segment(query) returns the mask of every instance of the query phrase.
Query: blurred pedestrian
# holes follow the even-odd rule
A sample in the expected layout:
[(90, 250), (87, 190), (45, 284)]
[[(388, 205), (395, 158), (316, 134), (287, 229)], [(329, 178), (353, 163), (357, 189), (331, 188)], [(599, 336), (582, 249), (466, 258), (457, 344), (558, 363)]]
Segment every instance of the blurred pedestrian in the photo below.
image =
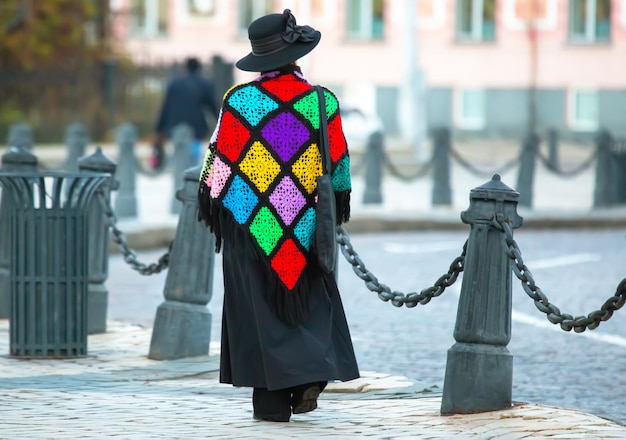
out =
[[(348, 327), (334, 273), (326, 273), (318, 266), (313, 246), (316, 210), (316, 180), (322, 170), (319, 143), (320, 108), (316, 90), (305, 78), (295, 61), (310, 52), (319, 42), (321, 33), (308, 26), (298, 26), (289, 9), (280, 14), (270, 14), (253, 21), (247, 30), (253, 51), (235, 64), (241, 70), (261, 73), (255, 80), (233, 87), (224, 98), (218, 124), (209, 144), (199, 186), (200, 215), (216, 234), (216, 251), (223, 247), (224, 299), (222, 322), (220, 382), (242, 387), (253, 387), (253, 418), (281, 422), (289, 421), (292, 415), (317, 409), (317, 398), (330, 380), (354, 380), (359, 374)], [(338, 224), (349, 220), (351, 182), (348, 149), (342, 129), (338, 100), (331, 91), (324, 88), (328, 126), (333, 187), (335, 193)]]
[(194, 138), (190, 153), (190, 165), (195, 165), (199, 163), (202, 149), (202, 143), (207, 137), (209, 131), (206, 110), (215, 118), (217, 118), (217, 107), (213, 83), (201, 74), (201, 63), (196, 57), (186, 58), (186, 73), (172, 79), (168, 84), (156, 127), (157, 136), (155, 142), (155, 148), (162, 147), (164, 141), (171, 137), (172, 131), (178, 124), (185, 123), (192, 129)]

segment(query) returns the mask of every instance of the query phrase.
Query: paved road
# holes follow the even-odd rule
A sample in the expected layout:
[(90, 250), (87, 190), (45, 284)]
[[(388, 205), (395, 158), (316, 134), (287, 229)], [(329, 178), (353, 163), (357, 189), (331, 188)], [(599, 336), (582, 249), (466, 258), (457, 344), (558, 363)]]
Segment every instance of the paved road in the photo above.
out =
[[(565, 332), (548, 322), (514, 278), (512, 340), (508, 347), (514, 357), (513, 400), (579, 409), (626, 424), (626, 408), (621, 404), (626, 390), (626, 361), (623, 355), (626, 344), (626, 313), (622, 309), (597, 329), (580, 334)], [(348, 263), (342, 259), (340, 269), (340, 286), (360, 367), (364, 370), (400, 374), (435, 387), (442, 388), (447, 349), (454, 343), (453, 332), (461, 280), (429, 304), (411, 309), (397, 308), (382, 302), (353, 273)], [(515, 237), (527, 265), (547, 297), (564, 312), (577, 316), (596, 310), (614, 293), (617, 285), (623, 277), (625, 230), (563, 231), (525, 231), (516, 231)], [(353, 234), (351, 240), (368, 268), (393, 289), (407, 292), (420, 290), (430, 285), (447, 270), (453, 259), (460, 254), (468, 233), (460, 231), (369, 234)], [(147, 277), (132, 272), (118, 256), (112, 256), (108, 286), (111, 291), (109, 317), (150, 327), (157, 307), (161, 302), (165, 273)], [(218, 342), (222, 299), (221, 257), (217, 255), (213, 298), (208, 307), (213, 315), (212, 340)], [(164, 251), (140, 252), (139, 257), (146, 262), (154, 262)]]

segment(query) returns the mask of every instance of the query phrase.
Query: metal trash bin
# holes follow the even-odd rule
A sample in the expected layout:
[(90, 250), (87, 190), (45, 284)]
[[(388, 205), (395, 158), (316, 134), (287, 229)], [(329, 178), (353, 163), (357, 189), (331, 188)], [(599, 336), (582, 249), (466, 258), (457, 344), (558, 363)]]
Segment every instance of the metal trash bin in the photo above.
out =
[(103, 173), (21, 172), (0, 172), (0, 183), (12, 200), (10, 213), (11, 227), (11, 247), (12, 262), (10, 270), (10, 356), (32, 358), (61, 358), (85, 356), (87, 352), (88, 222), (88, 203), (98, 186), (112, 176)]

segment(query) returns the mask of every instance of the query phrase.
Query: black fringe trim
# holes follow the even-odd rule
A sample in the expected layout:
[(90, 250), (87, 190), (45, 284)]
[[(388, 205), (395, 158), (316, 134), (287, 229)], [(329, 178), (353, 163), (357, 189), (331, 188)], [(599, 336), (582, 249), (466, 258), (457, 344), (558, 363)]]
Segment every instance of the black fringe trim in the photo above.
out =
[(204, 221), (206, 226), (214, 233), (216, 239), (215, 242), (215, 252), (220, 253), (222, 242), (222, 234), (220, 217), (218, 214), (218, 208), (210, 197), (210, 189), (204, 182), (200, 182), (198, 192), (198, 221)]
[(346, 190), (348, 191), (336, 192), (335, 193), (336, 206), (337, 220), (337, 225), (348, 222), (350, 218), (350, 196), (351, 190)]

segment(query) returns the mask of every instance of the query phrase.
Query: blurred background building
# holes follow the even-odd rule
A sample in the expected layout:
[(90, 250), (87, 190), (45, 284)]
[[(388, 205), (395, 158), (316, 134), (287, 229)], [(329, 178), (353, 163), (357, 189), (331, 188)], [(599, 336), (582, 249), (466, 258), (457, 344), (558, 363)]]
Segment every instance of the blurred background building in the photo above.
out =
[[(387, 134), (418, 145), (431, 128), (449, 126), (456, 136), (517, 138), (527, 130), (557, 129), (563, 138), (587, 137), (603, 127), (620, 136), (626, 136), (626, 0), (90, 0), (2, 0), (0, 7), (0, 30), (6, 35), (0, 38), (0, 131), (20, 116), (36, 128), (49, 118), (60, 117), (54, 127), (100, 112), (98, 117), (84, 123), (99, 126), (96, 136), (104, 135), (112, 124), (126, 120), (137, 123), (143, 133), (150, 132), (167, 78), (186, 57), (193, 54), (205, 61), (208, 69), (215, 56), (230, 64), (248, 52), (247, 25), (256, 17), (290, 7), (300, 24), (311, 24), (324, 34), (319, 47), (300, 62), (308, 79), (328, 85), (338, 94), (345, 108), (354, 108), (381, 121)], [(45, 63), (13, 66), (6, 61), (5, 38), (35, 31), (34, 26), (45, 26), (45, 20), (36, 21), (45, 3), (66, 4), (77, 15), (72, 4), (89, 5), (77, 27), (65, 31), (76, 34), (86, 47), (99, 47), (90, 67), (71, 58), (56, 64), (49, 60)], [(54, 77), (58, 88), (67, 84), (75, 91), (62, 98), (48, 97), (42, 84)], [(16, 79), (34, 75), (29, 81), (32, 94), (16, 98)], [(233, 82), (251, 79), (252, 75), (234, 70)], [(55, 100), (46, 114), (29, 110)], [(57, 73), (41, 74), (56, 65)], [(123, 76), (124, 71), (136, 72), (135, 76)], [(59, 73), (71, 65), (70, 73)], [(82, 79), (71, 79), (79, 71)], [(90, 79), (92, 86), (80, 85)]]

